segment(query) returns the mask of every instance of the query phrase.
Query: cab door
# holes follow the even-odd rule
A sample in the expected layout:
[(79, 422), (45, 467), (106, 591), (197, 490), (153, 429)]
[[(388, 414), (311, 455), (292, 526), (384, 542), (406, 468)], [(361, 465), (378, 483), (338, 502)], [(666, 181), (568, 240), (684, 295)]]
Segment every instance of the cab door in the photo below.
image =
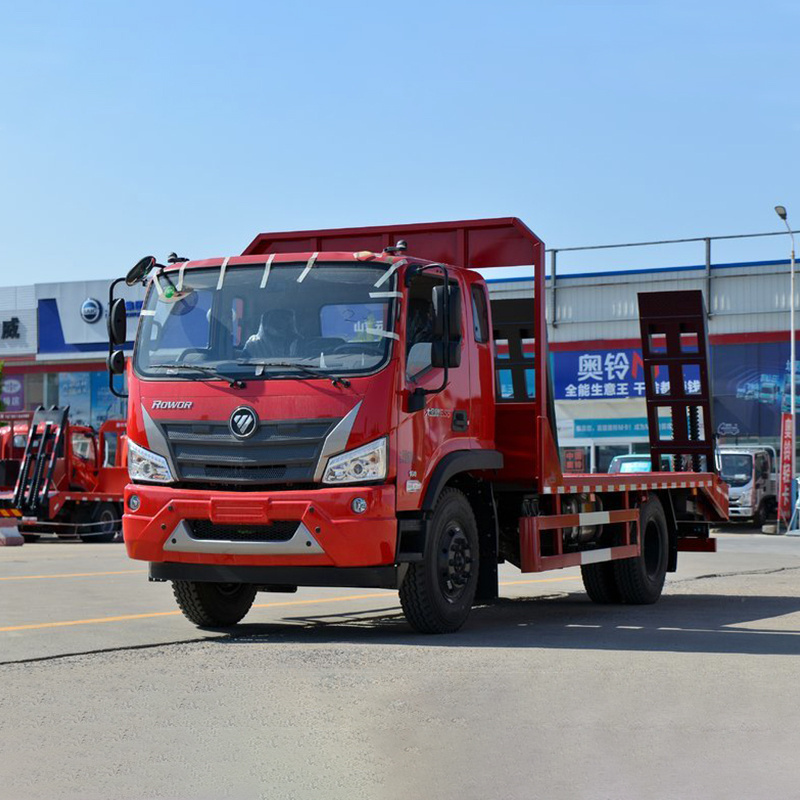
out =
[(93, 491), (97, 483), (98, 457), (95, 434), (89, 428), (84, 429), (73, 426), (70, 430), (70, 458), (68, 466), (70, 476), (69, 481), (70, 487), (80, 487), (87, 491)]
[[(419, 510), (430, 475), (443, 456), (455, 450), (470, 449), (473, 424), (470, 385), (470, 359), (465, 334), (465, 283), (455, 270), (449, 274), (449, 285), (456, 288), (460, 311), (457, 331), (451, 331), (451, 339), (460, 350), (460, 364), (447, 370), (447, 384), (439, 391), (445, 379), (445, 369), (432, 366), (432, 349), (437, 338), (435, 319), (434, 288), (444, 288), (444, 275), (439, 269), (426, 271), (412, 277), (407, 289), (401, 338), (405, 348), (401, 381), (403, 387), (397, 434), (397, 510)], [(412, 396), (416, 389), (426, 390), (423, 408), (411, 411)]]

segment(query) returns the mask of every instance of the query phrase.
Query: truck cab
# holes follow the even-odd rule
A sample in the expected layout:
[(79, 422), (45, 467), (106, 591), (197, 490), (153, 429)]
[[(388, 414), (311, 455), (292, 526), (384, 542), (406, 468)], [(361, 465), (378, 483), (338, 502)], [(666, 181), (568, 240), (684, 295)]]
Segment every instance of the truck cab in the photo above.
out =
[(721, 476), (729, 486), (729, 512), (732, 520), (748, 520), (760, 528), (768, 518), (773, 518), (777, 510), (777, 461), (775, 451), (772, 447), (724, 446), (719, 451)]

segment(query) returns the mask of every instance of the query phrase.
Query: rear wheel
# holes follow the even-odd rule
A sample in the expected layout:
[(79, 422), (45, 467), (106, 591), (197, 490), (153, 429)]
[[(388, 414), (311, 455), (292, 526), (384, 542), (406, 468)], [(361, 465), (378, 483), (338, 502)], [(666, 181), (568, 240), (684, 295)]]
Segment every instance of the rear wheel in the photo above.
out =
[(421, 562), (410, 564), (399, 593), (402, 607), (406, 618), (413, 628), (422, 633), (445, 633), (457, 631), (466, 621), (474, 600), (478, 579), (478, 538), (476, 521), (471, 506), (462, 492), (449, 487), (441, 493), (429, 524), (424, 556)]
[(112, 503), (101, 503), (97, 507), (91, 517), (92, 526), (87, 534), (79, 536), (83, 542), (113, 542), (117, 537), (120, 531), (120, 524), (121, 517), (117, 506)]
[(615, 575), (613, 562), (605, 562), (585, 565), (581, 567), (582, 580), (586, 591), (590, 599), (596, 604), (613, 604), (620, 603), (622, 598)]
[(669, 537), (666, 516), (658, 497), (652, 496), (640, 508), (640, 526), (641, 552), (637, 557), (612, 562), (615, 577), (623, 602), (633, 604), (652, 604), (658, 600), (663, 590), (669, 558)]
[(21, 532), (21, 534), (25, 543), (32, 543), (36, 542), (40, 539), (40, 535), (38, 534), (27, 533)]
[(178, 605), (185, 617), (199, 627), (219, 628), (232, 626), (241, 621), (251, 608), (256, 595), (256, 588), (249, 584), (236, 584), (178, 581), (173, 581), (173, 592)]

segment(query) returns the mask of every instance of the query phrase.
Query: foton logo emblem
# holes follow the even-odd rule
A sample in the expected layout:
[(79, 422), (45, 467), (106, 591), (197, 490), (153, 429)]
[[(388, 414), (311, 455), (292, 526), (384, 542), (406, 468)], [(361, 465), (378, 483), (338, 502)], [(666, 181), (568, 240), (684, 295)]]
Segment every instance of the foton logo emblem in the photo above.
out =
[(152, 409), (182, 409), (184, 410), (191, 409), (193, 405), (193, 401), (176, 401), (154, 400), (151, 406)]
[(247, 406), (241, 406), (234, 410), (229, 421), (229, 426), (231, 431), (235, 437), (242, 439), (249, 437), (255, 432), (258, 426), (258, 417), (255, 411), (251, 408)]

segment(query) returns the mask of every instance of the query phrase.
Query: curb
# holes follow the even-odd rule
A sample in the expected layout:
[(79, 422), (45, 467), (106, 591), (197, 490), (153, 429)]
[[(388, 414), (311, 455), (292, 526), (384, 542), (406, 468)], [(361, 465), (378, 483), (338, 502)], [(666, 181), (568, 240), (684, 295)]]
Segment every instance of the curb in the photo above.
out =
[(16, 526), (10, 527), (0, 527), (0, 546), (20, 546), (24, 544), (24, 538), (19, 532)]

